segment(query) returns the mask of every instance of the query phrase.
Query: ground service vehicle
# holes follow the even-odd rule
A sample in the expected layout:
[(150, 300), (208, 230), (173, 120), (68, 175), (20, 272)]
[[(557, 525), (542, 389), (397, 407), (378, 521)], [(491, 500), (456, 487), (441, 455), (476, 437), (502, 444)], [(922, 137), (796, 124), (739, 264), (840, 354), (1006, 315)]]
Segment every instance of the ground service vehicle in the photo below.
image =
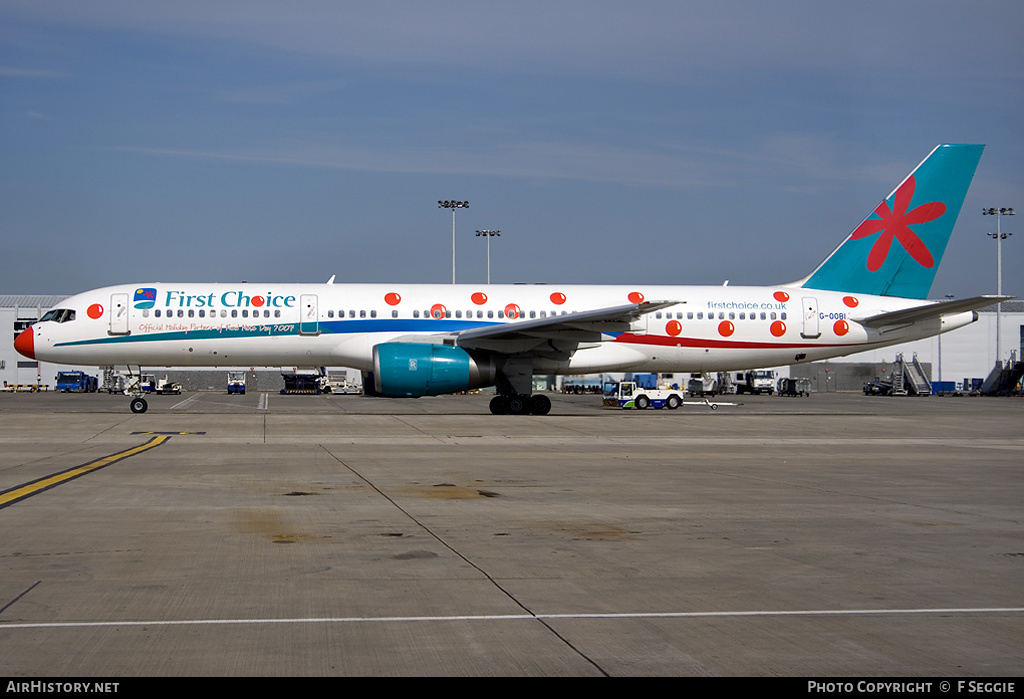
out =
[(639, 387), (634, 381), (624, 381), (610, 386), (604, 398), (604, 405), (622, 408), (634, 408), (642, 410), (651, 407), (658, 409), (666, 407), (670, 409), (677, 409), (683, 403), (683, 395), (681, 391), (666, 389), (651, 389)]
[(245, 372), (228, 372), (227, 383), (227, 390), (228, 394), (237, 394), (244, 395), (246, 391), (246, 383)]
[(66, 392), (96, 392), (98, 389), (98, 381), (96, 377), (88, 375), (81, 371), (62, 371), (57, 374), (55, 378), (56, 390)]
[(804, 378), (780, 378), (777, 385), (779, 396), (804, 397), (809, 396), (811, 392), (811, 383), (810, 379)]
[(763, 393), (772, 394), (775, 390), (775, 372), (772, 370), (757, 370), (737, 374), (735, 385), (737, 394), (750, 393), (757, 395)]

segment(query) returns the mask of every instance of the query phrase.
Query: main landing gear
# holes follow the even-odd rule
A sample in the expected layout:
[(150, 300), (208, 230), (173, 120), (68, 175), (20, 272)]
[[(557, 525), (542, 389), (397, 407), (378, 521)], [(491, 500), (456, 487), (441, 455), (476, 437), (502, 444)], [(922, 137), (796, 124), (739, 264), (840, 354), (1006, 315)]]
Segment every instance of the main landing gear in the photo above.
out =
[(533, 395), (514, 394), (512, 395), (498, 395), (491, 399), (489, 407), (492, 414), (499, 415), (509, 414), (518, 415), (532, 414), (537, 415), (547, 415), (551, 409), (551, 401), (547, 396), (539, 394)]

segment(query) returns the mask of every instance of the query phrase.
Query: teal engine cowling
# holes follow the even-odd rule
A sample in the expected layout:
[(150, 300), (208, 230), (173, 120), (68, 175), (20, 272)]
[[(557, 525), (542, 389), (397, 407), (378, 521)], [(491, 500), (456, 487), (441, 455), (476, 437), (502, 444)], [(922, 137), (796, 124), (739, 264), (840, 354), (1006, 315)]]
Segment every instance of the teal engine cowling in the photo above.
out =
[(382, 396), (401, 397), (439, 395), (494, 385), (496, 373), (494, 361), (491, 357), (478, 357), (457, 346), (436, 344), (392, 342), (379, 344), (373, 347), (374, 372), (373, 377), (373, 388), (375, 393)]

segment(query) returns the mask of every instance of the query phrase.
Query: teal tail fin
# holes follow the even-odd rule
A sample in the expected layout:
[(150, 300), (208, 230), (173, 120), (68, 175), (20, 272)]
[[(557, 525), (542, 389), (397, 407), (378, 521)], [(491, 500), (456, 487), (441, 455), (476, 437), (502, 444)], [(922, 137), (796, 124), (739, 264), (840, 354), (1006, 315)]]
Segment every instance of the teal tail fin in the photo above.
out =
[(810, 276), (797, 285), (808, 288), (920, 299), (927, 296), (983, 151), (984, 145), (947, 144), (938, 146), (843, 242)]

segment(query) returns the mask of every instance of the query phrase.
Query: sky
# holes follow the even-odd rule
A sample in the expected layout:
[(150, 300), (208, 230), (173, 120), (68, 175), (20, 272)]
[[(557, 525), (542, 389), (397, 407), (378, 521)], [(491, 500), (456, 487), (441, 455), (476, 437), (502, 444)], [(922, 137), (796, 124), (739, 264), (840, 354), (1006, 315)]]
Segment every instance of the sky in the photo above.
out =
[[(456, 279), (478, 284), (486, 280), (486, 246), (477, 229), (500, 229), (490, 246), (492, 283), (777, 284), (804, 278), (938, 143), (985, 143), (986, 149), (930, 295), (963, 297), (996, 292), (995, 218), (981, 215), (983, 207), (1024, 207), (1024, 4), (1018, 0), (862, 2), (660, 1), (374, 2), (229, 0), (168, 2), (0, 0), (0, 293), (73, 293), (110, 284), (173, 281), (347, 282), (451, 282), (452, 215), (438, 200), (470, 201), (456, 216)], [(1015, 217), (1004, 217), (1003, 292), (1023, 296), (1024, 235)]]

